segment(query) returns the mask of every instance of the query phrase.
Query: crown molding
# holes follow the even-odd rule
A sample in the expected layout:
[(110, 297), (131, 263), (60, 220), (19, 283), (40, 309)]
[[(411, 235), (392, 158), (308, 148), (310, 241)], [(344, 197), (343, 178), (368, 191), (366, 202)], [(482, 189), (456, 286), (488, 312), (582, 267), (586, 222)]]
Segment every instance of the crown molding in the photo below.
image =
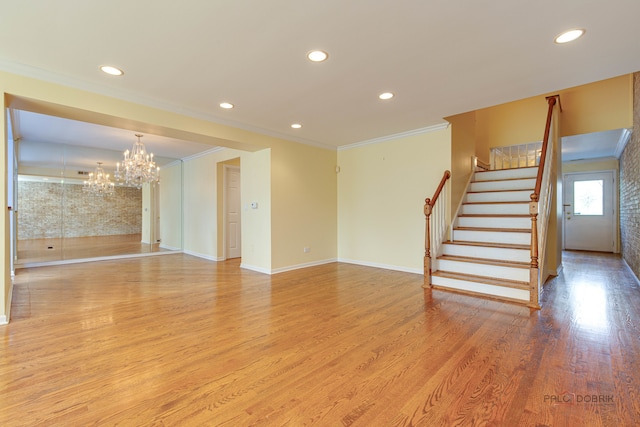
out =
[(320, 142), (294, 136), (284, 133), (249, 125), (218, 116), (209, 112), (194, 110), (178, 105), (145, 96), (98, 83), (89, 82), (27, 65), (0, 59), (0, 71), (4, 71), (12, 74), (44, 81), (109, 97), (189, 117), (235, 128), (284, 140), (334, 151), (337, 150), (335, 146)]
[(227, 148), (225, 147), (217, 147), (198, 153), (188, 156), (181, 158), (182, 161), (189, 161), (218, 152), (223, 151)]
[(621, 133), (620, 137), (618, 140), (614, 153), (614, 155), (616, 159), (620, 159), (621, 156), (627, 144), (630, 139), (632, 132), (630, 129), (625, 128)]
[(450, 123), (446, 122), (426, 127), (404, 132), (386, 136), (363, 141), (338, 147), (338, 151), (346, 150), (363, 146), (385, 142), (411, 136), (423, 134), (442, 130), (447, 129)]

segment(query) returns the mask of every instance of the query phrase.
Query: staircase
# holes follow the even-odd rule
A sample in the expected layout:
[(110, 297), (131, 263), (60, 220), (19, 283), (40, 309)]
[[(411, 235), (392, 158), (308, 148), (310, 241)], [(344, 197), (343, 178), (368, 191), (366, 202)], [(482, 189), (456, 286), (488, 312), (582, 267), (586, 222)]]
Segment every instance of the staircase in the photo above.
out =
[(473, 180), (470, 184), (457, 217), (452, 224), (451, 240), (444, 241), (434, 262), (431, 282), (434, 288), (498, 298), (523, 304), (528, 304), (530, 300), (531, 220), (529, 213), (530, 196), (534, 191), (538, 167), (522, 168), (475, 172)]

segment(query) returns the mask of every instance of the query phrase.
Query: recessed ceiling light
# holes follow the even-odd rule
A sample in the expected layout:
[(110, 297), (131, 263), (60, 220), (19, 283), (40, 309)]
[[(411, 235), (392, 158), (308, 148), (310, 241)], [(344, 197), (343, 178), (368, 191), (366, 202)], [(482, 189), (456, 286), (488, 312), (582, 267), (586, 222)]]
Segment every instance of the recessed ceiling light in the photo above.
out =
[(315, 62), (320, 62), (325, 61), (328, 57), (328, 53), (324, 51), (320, 50), (314, 50), (309, 52), (308, 51), (307, 57), (310, 61)]
[(124, 74), (124, 72), (120, 69), (113, 66), (105, 65), (104, 65), (100, 67), (101, 70), (106, 73), (115, 76), (120, 76)]
[(575, 40), (579, 38), (584, 35), (586, 30), (582, 29), (574, 29), (562, 33), (559, 35), (554, 39), (555, 43), (561, 44), (570, 42)]
[(291, 128), (295, 129), (299, 129), (302, 128), (302, 125), (298, 123), (295, 123), (291, 125)]
[(393, 98), (394, 96), (394, 94), (390, 92), (384, 92), (379, 95), (379, 99), (383, 100), (387, 100)]
[(223, 102), (219, 104), (221, 108), (226, 109), (230, 109), (234, 108), (234, 105), (230, 103), (226, 102)]

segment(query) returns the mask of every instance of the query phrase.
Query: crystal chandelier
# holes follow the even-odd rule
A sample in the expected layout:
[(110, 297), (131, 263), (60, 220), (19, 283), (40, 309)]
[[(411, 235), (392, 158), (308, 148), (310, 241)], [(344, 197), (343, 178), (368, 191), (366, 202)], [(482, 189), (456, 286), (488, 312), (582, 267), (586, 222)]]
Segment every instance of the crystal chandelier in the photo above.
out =
[(115, 176), (118, 181), (122, 181), (126, 184), (140, 189), (144, 183), (158, 182), (159, 178), (159, 169), (153, 160), (153, 153), (147, 154), (144, 144), (139, 140), (143, 135), (139, 134), (135, 134), (137, 141), (135, 142), (131, 151), (127, 150), (124, 153), (124, 159), (122, 164), (118, 163), (115, 172)]
[(88, 178), (83, 185), (83, 191), (90, 194), (104, 196), (109, 196), (114, 194), (114, 183), (110, 181), (109, 174), (105, 173), (102, 167), (102, 162), (97, 162), (98, 165), (94, 172), (90, 173)]

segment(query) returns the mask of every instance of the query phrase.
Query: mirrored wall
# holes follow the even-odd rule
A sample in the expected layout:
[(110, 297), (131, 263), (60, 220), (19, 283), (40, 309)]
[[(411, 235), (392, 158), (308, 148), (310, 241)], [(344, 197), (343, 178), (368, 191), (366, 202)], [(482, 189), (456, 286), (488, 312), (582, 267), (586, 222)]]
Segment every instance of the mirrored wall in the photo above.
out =
[[(17, 267), (109, 257), (119, 257), (182, 250), (182, 164), (180, 160), (158, 157), (154, 159), (160, 168), (160, 181), (137, 188), (114, 181), (115, 164), (123, 159), (122, 151), (57, 143), (21, 141), (15, 143), (18, 171), (15, 222), (16, 249), (14, 261)], [(99, 163), (115, 184), (112, 195), (92, 194), (83, 188), (90, 173), (94, 172)]]

